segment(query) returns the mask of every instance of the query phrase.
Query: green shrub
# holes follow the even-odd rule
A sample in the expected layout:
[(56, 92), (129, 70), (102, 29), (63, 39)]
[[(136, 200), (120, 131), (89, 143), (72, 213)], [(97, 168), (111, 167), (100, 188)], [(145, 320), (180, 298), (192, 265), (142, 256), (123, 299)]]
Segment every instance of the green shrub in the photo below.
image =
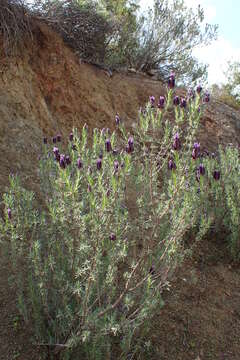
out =
[[(139, 119), (133, 136), (127, 133), (118, 115), (116, 117), (117, 129), (112, 134), (107, 130), (94, 129), (91, 138), (85, 125), (80, 135), (74, 129), (66, 147), (59, 136), (54, 138), (54, 150), (45, 138), (39, 166), (39, 171), (46, 208), (39, 208), (32, 193), (22, 188), (18, 177), (10, 176), (10, 191), (4, 195), (3, 200), (6, 215), (1, 224), (2, 247), (10, 252), (14, 282), (17, 291), (19, 309), (26, 322), (34, 327), (36, 342), (48, 347), (52, 355), (61, 354), (62, 358), (72, 358), (80, 353), (87, 359), (106, 359), (116, 352), (121, 359), (140, 351), (146, 344), (142, 341), (149, 328), (149, 323), (156, 312), (163, 304), (161, 293), (175, 269), (181, 262), (189, 248), (185, 244), (185, 239), (190, 236), (192, 244), (203, 237), (217, 218), (222, 217), (222, 191), (224, 184), (224, 171), (229, 174), (228, 164), (229, 158), (233, 167), (238, 157), (237, 151), (220, 152), (220, 163), (208, 156), (201, 158), (200, 145), (194, 142), (201, 115), (202, 102), (209, 101), (209, 96), (197, 93), (195, 98), (190, 98), (186, 101), (173, 96), (174, 76), (170, 75), (168, 97), (160, 97), (157, 107), (153, 96), (139, 115)], [(232, 192), (231, 187), (237, 180), (237, 172), (232, 179), (229, 175), (225, 187), (226, 207), (233, 231), (231, 241), (234, 252), (237, 244), (236, 237), (238, 230), (238, 207), (234, 204), (236, 193), (239, 200), (239, 186)], [(221, 177), (215, 172), (213, 178), (213, 171), (221, 170)], [(175, 121), (170, 120), (175, 112)]]

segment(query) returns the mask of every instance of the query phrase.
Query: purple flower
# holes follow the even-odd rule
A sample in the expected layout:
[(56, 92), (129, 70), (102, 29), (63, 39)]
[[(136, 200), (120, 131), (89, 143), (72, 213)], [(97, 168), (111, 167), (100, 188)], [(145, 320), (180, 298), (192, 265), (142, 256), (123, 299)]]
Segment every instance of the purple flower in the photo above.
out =
[(202, 86), (199, 84), (196, 89), (196, 91), (199, 95), (200, 94), (202, 90)]
[(116, 124), (118, 127), (121, 121), (119, 114), (116, 114), (115, 119)]
[(173, 100), (173, 104), (176, 106), (178, 106), (180, 104), (180, 100), (178, 96), (175, 96)]
[(7, 213), (8, 215), (8, 219), (11, 220), (12, 218), (12, 213), (10, 208), (8, 208)]
[(203, 101), (205, 102), (203, 103), (206, 103), (210, 102), (210, 95), (207, 91), (204, 95)]
[(81, 169), (83, 166), (83, 164), (80, 158), (78, 158), (77, 161), (77, 165), (78, 169)]
[(57, 142), (61, 142), (61, 135), (59, 133), (56, 138), (57, 140)]
[(186, 108), (187, 104), (187, 102), (185, 98), (181, 98), (180, 103), (180, 107), (182, 108)]
[(106, 139), (105, 144), (105, 149), (108, 153), (109, 152), (113, 149), (112, 148), (110, 139)]
[(188, 98), (190, 99), (194, 99), (195, 97), (195, 93), (193, 89), (191, 88), (189, 88), (188, 91)]
[(205, 168), (203, 164), (200, 164), (198, 170), (200, 175), (205, 175)]
[(159, 109), (163, 109), (164, 108), (165, 100), (164, 96), (160, 96), (158, 104), (158, 107)]
[(69, 135), (69, 140), (72, 141), (73, 141), (73, 137), (74, 138), (72, 131)]
[(47, 144), (47, 138), (45, 136), (43, 139), (43, 143), (46, 144)]
[(132, 153), (134, 150), (134, 143), (132, 135), (130, 138), (129, 136), (128, 143), (128, 144), (126, 148), (127, 153)]
[(52, 139), (53, 143), (56, 143), (57, 141), (57, 139), (55, 135)]
[(173, 149), (175, 150), (179, 150), (181, 148), (181, 144), (179, 136), (179, 135), (178, 131), (174, 136)]
[(56, 147), (54, 147), (53, 150), (53, 152), (55, 155), (59, 153), (59, 149)]
[(220, 178), (220, 171), (216, 170), (213, 172), (213, 177), (215, 180), (219, 180)]
[(62, 154), (60, 156), (59, 164), (62, 169), (65, 169), (66, 165), (65, 156), (66, 155)]
[(102, 166), (102, 160), (99, 158), (97, 161), (97, 169), (100, 170), (101, 170)]
[(61, 161), (60, 160), (60, 153), (56, 153), (54, 157), (57, 162)]
[(171, 89), (173, 89), (175, 85), (175, 73), (173, 72), (171, 72), (168, 80), (168, 87)]
[(149, 99), (149, 101), (151, 105), (151, 107), (154, 107), (155, 103), (155, 97), (154, 96), (150, 96)]
[(156, 266), (152, 265), (149, 270), (149, 273), (152, 275), (154, 275), (156, 271), (155, 267)]
[(67, 165), (70, 165), (71, 164), (71, 160), (69, 156), (67, 155), (65, 160)]
[(110, 238), (111, 241), (115, 241), (116, 239), (116, 235), (113, 233), (111, 233), (109, 238)]
[(116, 159), (114, 162), (114, 169), (117, 171), (119, 168), (119, 163)]
[(168, 169), (171, 170), (171, 171), (176, 169), (176, 165), (172, 159), (170, 159), (168, 163)]
[(115, 157), (116, 156), (118, 155), (119, 151), (120, 150), (114, 149), (113, 148), (112, 153)]
[(103, 159), (103, 154), (101, 152), (99, 155), (99, 159)]
[(196, 143), (198, 142), (194, 143), (194, 145), (192, 153), (192, 158), (195, 160), (198, 156), (199, 158), (200, 152), (200, 143)]

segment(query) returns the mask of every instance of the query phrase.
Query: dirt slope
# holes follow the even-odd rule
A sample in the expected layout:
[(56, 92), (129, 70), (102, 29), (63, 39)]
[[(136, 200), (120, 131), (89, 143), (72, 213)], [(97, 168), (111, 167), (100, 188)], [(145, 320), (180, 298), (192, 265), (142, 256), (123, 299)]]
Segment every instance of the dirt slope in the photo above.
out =
[[(144, 105), (150, 95), (161, 96), (165, 91), (165, 86), (144, 75), (115, 73), (110, 77), (103, 71), (93, 66), (80, 63), (71, 50), (64, 46), (61, 39), (44, 25), (36, 25), (34, 49), (27, 51), (18, 58), (10, 59), (0, 58), (0, 194), (8, 183), (8, 176), (11, 171), (20, 173), (25, 176), (25, 184), (31, 188), (36, 189), (35, 173), (39, 148), (44, 135), (50, 137), (58, 133), (67, 135), (73, 127), (81, 128), (85, 122), (90, 127), (108, 127), (113, 130), (115, 113), (119, 112), (123, 120), (130, 124), (135, 121), (139, 107)], [(232, 267), (225, 252), (222, 242), (210, 243), (204, 245), (202, 254), (198, 251), (195, 261), (188, 262), (172, 284), (172, 290), (164, 295), (166, 304), (153, 326), (154, 359), (233, 360), (240, 360), (240, 310), (239, 284), (240, 278), (239, 269)], [(0, 253), (0, 359), (11, 359), (34, 360), (41, 359), (38, 350), (32, 347), (29, 331), (18, 319), (13, 292), (8, 289), (8, 266)], [(199, 134), (199, 141), (213, 152), (219, 142), (234, 143), (239, 142), (240, 126), (240, 113), (221, 102), (212, 101), (206, 109)]]
[[(35, 34), (35, 47), (24, 52), (21, 57), (12, 59), (0, 58), (0, 151), (2, 155), (0, 165), (0, 189), (8, 180), (9, 171), (20, 172), (29, 177), (29, 184), (32, 184), (32, 175), (35, 167), (39, 145), (42, 141), (43, 135), (52, 136), (58, 132), (67, 135), (73, 126), (81, 128), (86, 121), (90, 128), (97, 127), (106, 127), (113, 128), (115, 113), (119, 112), (123, 120), (129, 123), (135, 120), (139, 107), (144, 105), (150, 95), (161, 96), (165, 91), (165, 86), (151, 78), (134, 74), (125, 74), (115, 73), (111, 78), (102, 70), (87, 64), (80, 64), (78, 59), (68, 47), (64, 46), (61, 39), (44, 25), (36, 25)], [(213, 148), (218, 141), (231, 142), (237, 141), (240, 130), (240, 113), (224, 104), (212, 102), (206, 111), (206, 115), (202, 122), (203, 126), (200, 139)]]

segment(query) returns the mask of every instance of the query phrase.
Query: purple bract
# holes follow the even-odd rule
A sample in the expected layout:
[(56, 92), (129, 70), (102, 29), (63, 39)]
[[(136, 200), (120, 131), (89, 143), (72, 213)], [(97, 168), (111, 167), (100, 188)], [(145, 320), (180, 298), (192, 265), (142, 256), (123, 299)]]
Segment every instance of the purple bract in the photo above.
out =
[(186, 108), (187, 104), (187, 102), (185, 98), (181, 98), (180, 103), (180, 107), (182, 108)]
[(219, 180), (220, 178), (220, 171), (219, 170), (215, 170), (213, 173), (213, 177), (215, 180)]
[(179, 133), (176, 133), (174, 136), (173, 149), (175, 150), (179, 150), (181, 148), (181, 144), (180, 140)]
[(164, 96), (160, 96), (158, 104), (158, 108), (161, 109), (163, 109), (165, 104), (165, 100)]
[(176, 73), (172, 72), (171, 73), (168, 80), (168, 87), (171, 89), (173, 89), (175, 85), (175, 74)]
[(11, 220), (12, 218), (12, 213), (10, 208), (8, 208), (7, 213), (8, 215), (8, 219)]
[(83, 164), (80, 158), (78, 158), (77, 161), (77, 165), (78, 169), (81, 169), (83, 166)]
[(109, 152), (113, 149), (112, 148), (110, 139), (106, 139), (105, 144), (105, 149), (108, 153)]
[(170, 159), (168, 163), (168, 169), (171, 170), (175, 170), (176, 169), (176, 165), (172, 159)]
[(173, 100), (173, 104), (176, 106), (178, 106), (180, 104), (180, 100), (178, 96), (175, 96)]
[(102, 166), (102, 160), (99, 158), (97, 161), (97, 169), (100, 170), (101, 170)]

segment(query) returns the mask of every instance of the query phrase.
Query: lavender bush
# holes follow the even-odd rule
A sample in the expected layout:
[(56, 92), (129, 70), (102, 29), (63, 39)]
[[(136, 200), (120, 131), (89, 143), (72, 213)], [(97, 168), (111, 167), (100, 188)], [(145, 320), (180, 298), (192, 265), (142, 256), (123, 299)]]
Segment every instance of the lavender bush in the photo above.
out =
[[(69, 359), (80, 352), (86, 359), (110, 359), (116, 348), (120, 359), (133, 358), (144, 346), (142, 339), (147, 333), (151, 319), (162, 304), (161, 291), (189, 249), (185, 245), (185, 238), (190, 236), (193, 243), (203, 237), (215, 221), (223, 216), (222, 209), (226, 209), (232, 230), (231, 239), (232, 249), (236, 250), (239, 227), (239, 208), (235, 201), (240, 192), (236, 184), (239, 170), (239, 156), (237, 150), (220, 150), (220, 160), (208, 156), (202, 157), (201, 146), (196, 140), (196, 134), (202, 112), (201, 108), (206, 96), (198, 89), (195, 95), (188, 99), (180, 99), (174, 95), (173, 73), (171, 76), (167, 96), (156, 100), (152, 97), (144, 110), (139, 113), (139, 121), (133, 134), (128, 134), (118, 114), (116, 118), (116, 131), (110, 134), (109, 130), (95, 128), (91, 137), (85, 125), (79, 135), (76, 128), (69, 136), (67, 149), (61, 136), (55, 137), (53, 143), (44, 139), (39, 171), (42, 192), (45, 202), (41, 209), (34, 200), (34, 194), (22, 188), (18, 178), (10, 176), (10, 190), (4, 196), (5, 219), (1, 222), (2, 244), (11, 256), (19, 309), (25, 321), (33, 326), (37, 343), (47, 347), (51, 355)], [(171, 113), (175, 113), (175, 121), (171, 120)], [(221, 195), (224, 187), (225, 201)], [(234, 168), (234, 178), (230, 175)]]

